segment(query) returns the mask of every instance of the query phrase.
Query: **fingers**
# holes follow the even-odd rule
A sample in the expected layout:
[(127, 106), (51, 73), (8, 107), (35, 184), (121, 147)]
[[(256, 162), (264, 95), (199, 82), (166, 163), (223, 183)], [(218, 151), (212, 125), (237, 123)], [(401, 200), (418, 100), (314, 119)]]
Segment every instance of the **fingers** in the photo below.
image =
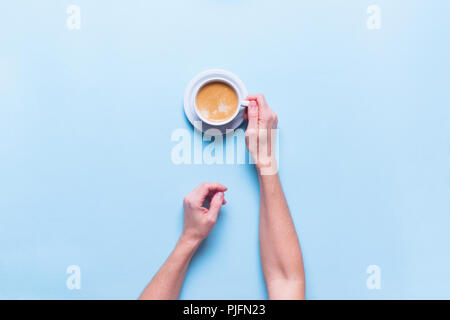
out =
[[(210, 204), (214, 195), (216, 194), (216, 191), (214, 191), (210, 192), (206, 197), (205, 200)], [(224, 204), (228, 203), (227, 202), (224, 198), (223, 203)]]
[(196, 204), (200, 206), (202, 205), (204, 201), (210, 193), (215, 192), (223, 192), (227, 190), (227, 188), (221, 184), (219, 183), (215, 183), (203, 182), (195, 188), (191, 195)]
[(209, 218), (216, 222), (218, 215), (218, 214), (223, 204), (224, 198), (224, 193), (222, 192), (217, 192), (212, 198), (210, 205), (210, 207), (208, 213), (210, 216)]
[[(248, 95), (245, 99), (251, 102), (248, 108), (248, 125), (246, 133), (246, 142), (248, 150), (251, 155), (254, 162), (258, 168), (266, 167), (274, 163), (273, 156), (275, 154), (276, 130), (278, 122), (278, 118), (276, 114), (268, 105), (263, 94)], [(252, 113), (252, 107), (256, 104), (257, 106), (257, 121), (251, 121), (256, 118), (256, 113)]]
[(255, 95), (251, 95), (247, 96), (246, 100), (255, 101), (257, 102), (260, 108), (264, 109), (269, 108), (265, 98), (263, 94), (257, 94)]
[(256, 161), (256, 157), (258, 145), (258, 141), (259, 119), (259, 107), (255, 101), (250, 101), (248, 109), (248, 124), (247, 129), (245, 133), (245, 137), (246, 143), (248, 150)]
[(257, 95), (250, 95), (246, 97), (246, 100), (253, 101), (257, 102), (257, 103), (259, 107), (259, 120), (264, 123), (267, 123), (269, 129), (270, 128), (275, 128), (277, 127), (278, 119), (276, 114), (268, 105), (264, 96), (265, 95), (259, 94), (255, 94)]
[(249, 107), (248, 107), (247, 111), (248, 121), (248, 125), (247, 130), (257, 130), (258, 128), (258, 119), (259, 113), (258, 104), (254, 101), (250, 101)]

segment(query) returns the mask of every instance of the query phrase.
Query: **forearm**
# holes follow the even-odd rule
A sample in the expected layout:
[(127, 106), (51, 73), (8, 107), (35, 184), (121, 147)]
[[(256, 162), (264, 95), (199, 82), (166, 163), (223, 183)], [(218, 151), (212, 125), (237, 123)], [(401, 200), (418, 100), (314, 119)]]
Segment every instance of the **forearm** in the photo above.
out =
[(189, 263), (199, 244), (199, 241), (191, 241), (186, 239), (182, 236), (178, 241), (174, 249), (166, 261), (144, 290), (139, 299), (144, 300), (171, 300), (178, 299), (179, 295)]
[(287, 296), (286, 298), (293, 296), (301, 299), (304, 295), (304, 274), (302, 256), (300, 246), (295, 228), (284, 194), (278, 174), (274, 175), (259, 175), (260, 187), (260, 242), (261, 258), (264, 275), (269, 293), (269, 297), (273, 297), (275, 292), (278, 297), (282, 296), (278, 289), (271, 290), (271, 286), (276, 286), (279, 284), (282, 286), (293, 286), (292, 290), (288, 288), (286, 289), (296, 293)]

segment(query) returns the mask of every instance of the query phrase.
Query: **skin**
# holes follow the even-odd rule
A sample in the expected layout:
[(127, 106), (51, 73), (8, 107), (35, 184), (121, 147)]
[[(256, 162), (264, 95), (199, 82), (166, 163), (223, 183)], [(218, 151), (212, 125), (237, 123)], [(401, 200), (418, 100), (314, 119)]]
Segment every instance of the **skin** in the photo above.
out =
[[(260, 252), (262, 267), (267, 288), (269, 299), (305, 299), (305, 277), (301, 250), (297, 235), (279, 177), (277, 164), (273, 151), (275, 142), (277, 123), (277, 115), (269, 108), (263, 95), (251, 95), (246, 98), (251, 101), (246, 116), (248, 123), (246, 134), (246, 141), (247, 147), (255, 162), (260, 188), (260, 211), (259, 234)], [(174, 249), (166, 261), (144, 290), (139, 299), (150, 299), (167, 300), (178, 299), (187, 269), (193, 255), (202, 241), (209, 235), (217, 220), (220, 209), (225, 204), (224, 193), (228, 188), (218, 183), (202, 183), (183, 199), (184, 213), (183, 231)], [(209, 204), (209, 208), (203, 207), (204, 203)]]
[[(144, 290), (139, 299), (144, 300), (171, 300), (178, 299), (179, 295), (186, 272), (192, 257), (200, 244), (209, 234), (216, 223), (221, 206), (226, 203), (224, 197), (224, 193), (228, 188), (218, 183), (202, 183), (193, 190), (190, 194), (185, 197), (183, 202), (184, 214), (183, 231), (174, 249), (166, 261)], [(205, 200), (209, 205), (209, 209), (203, 206)]]
[(270, 299), (305, 299), (305, 277), (301, 250), (296, 231), (281, 184), (277, 169), (277, 165), (273, 150), (275, 135), (264, 133), (276, 129), (278, 120), (276, 114), (269, 108), (263, 95), (253, 95), (246, 98), (251, 101), (248, 111), (248, 125), (246, 134), (247, 146), (256, 163), (260, 187), (260, 213), (259, 234), (260, 252), (262, 267), (268, 293)]

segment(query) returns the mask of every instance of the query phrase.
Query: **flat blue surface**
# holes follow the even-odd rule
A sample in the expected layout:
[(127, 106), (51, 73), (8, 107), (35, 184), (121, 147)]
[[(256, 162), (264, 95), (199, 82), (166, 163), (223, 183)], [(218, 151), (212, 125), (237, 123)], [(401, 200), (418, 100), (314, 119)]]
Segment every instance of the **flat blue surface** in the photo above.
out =
[[(373, 299), (384, 298), (450, 298), (450, 103), (449, 0), (395, 1), (380, 0), (310, 1), (238, 0), (154, 1), (121, 0), (23, 1), (0, 1), (0, 298), (50, 298), (65, 299), (136, 298), (173, 248), (182, 227), (182, 198), (201, 181), (219, 181), (228, 187), (227, 204), (212, 234), (194, 258), (183, 288), (181, 298), (252, 299), (266, 298), (257, 244), (258, 190), (253, 168), (248, 165), (173, 165), (171, 133), (178, 128), (192, 129), (184, 117), (182, 102), (185, 87), (194, 75), (209, 68), (224, 68), (238, 75), (252, 93), (262, 92), (279, 116), (281, 177), (303, 248), (307, 280), (307, 298)], [(366, 267), (375, 264), (382, 269), (381, 291), (366, 288)], [(366, 8), (373, 3), (381, 6), (382, 29), (368, 30)], [(71, 3), (81, 6), (81, 30), (68, 30), (66, 9)], [(68, 290), (66, 269), (70, 264), (81, 267), (81, 290)]]

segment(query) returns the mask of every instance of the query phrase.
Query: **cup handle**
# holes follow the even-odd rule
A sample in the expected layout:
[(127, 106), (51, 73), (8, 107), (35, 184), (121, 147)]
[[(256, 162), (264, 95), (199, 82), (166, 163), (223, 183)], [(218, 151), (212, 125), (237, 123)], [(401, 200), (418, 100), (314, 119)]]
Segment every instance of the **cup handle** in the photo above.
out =
[(242, 100), (241, 102), (240, 100), (240, 107), (243, 109), (247, 108), (249, 106), (250, 102), (251, 101), (246, 100)]

